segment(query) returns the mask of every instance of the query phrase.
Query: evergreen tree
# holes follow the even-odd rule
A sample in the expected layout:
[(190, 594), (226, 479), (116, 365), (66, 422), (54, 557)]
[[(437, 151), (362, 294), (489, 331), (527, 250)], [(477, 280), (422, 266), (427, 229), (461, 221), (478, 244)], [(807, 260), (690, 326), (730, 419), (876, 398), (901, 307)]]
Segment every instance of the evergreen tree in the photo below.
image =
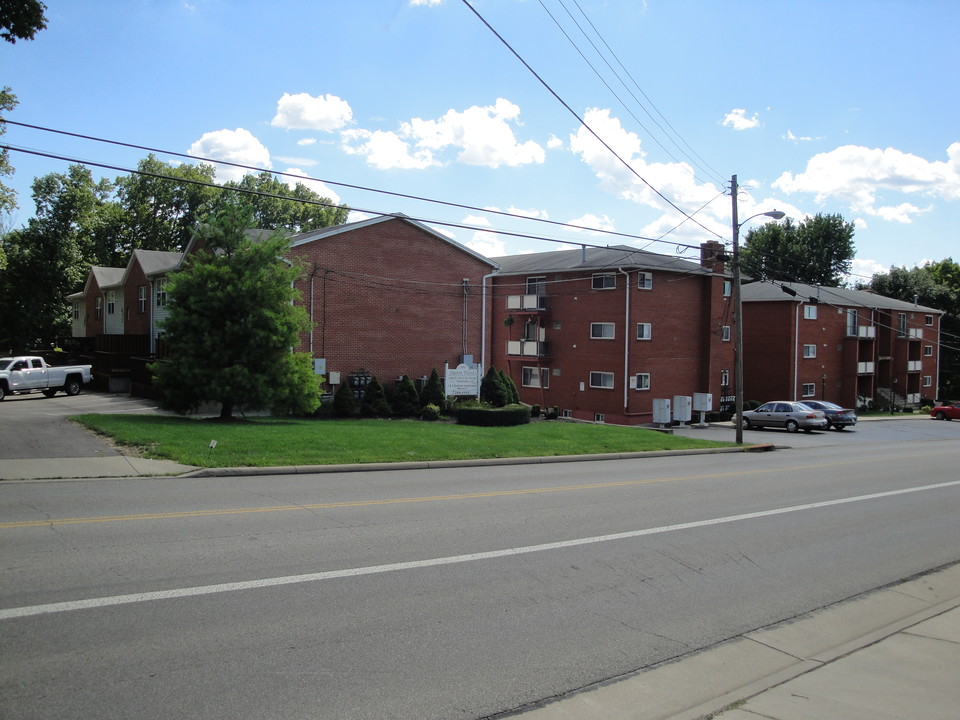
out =
[(333, 404), (333, 414), (338, 417), (344, 418), (349, 417), (355, 414), (357, 410), (357, 402), (352, 389), (348, 383), (341, 383), (334, 395)]
[(389, 417), (392, 412), (391, 405), (387, 402), (382, 384), (378, 381), (376, 377), (372, 377), (366, 387), (360, 406), (361, 414), (368, 417)]
[(402, 417), (411, 417), (417, 414), (420, 408), (420, 403), (417, 391), (414, 384), (410, 379), (408, 375), (404, 375), (397, 385), (395, 390), (393, 402), (393, 411), (395, 415)]
[(496, 407), (502, 407), (508, 404), (509, 398), (498, 371), (491, 365), (481, 382), (480, 393), (480, 400), (487, 402)]
[(438, 370), (434, 367), (420, 395), (420, 401), (423, 406), (431, 404), (441, 408), (445, 405), (445, 397), (444, 388), (439, 375)]
[(246, 234), (252, 217), (248, 209), (228, 208), (197, 231), (198, 238), (208, 250), (192, 255), (184, 268), (172, 275), (168, 282), (169, 314), (162, 326), (169, 357), (151, 365), (163, 403), (177, 412), (187, 412), (207, 401), (221, 403), (220, 420), (231, 420), (234, 409), (268, 409), (280, 405), (289, 410), (308, 413), (319, 406), (319, 376), (303, 372), (303, 362), (290, 352), (309, 323), (304, 308), (292, 304), (297, 295), (292, 285), (301, 271), (281, 260), (289, 245), (285, 237), (279, 234), (253, 243)]
[(503, 384), (508, 396), (508, 404), (517, 404), (520, 402), (518, 389), (511, 377), (506, 372), (501, 369), (499, 373), (502, 385)]

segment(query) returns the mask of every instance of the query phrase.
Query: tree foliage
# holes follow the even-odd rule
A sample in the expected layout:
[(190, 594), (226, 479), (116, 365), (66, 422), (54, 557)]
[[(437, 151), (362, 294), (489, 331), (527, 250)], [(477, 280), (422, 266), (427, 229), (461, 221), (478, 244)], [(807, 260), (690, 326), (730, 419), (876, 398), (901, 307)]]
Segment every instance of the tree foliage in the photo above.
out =
[[(257, 175), (247, 174), (238, 182), (225, 182), (224, 187), (242, 191), (240, 201), (252, 206), (257, 227), (270, 229), (284, 228), (296, 233), (342, 224), (346, 221), (348, 211), (346, 207), (333, 205), (329, 199), (323, 197), (299, 182), (292, 188), (269, 172), (263, 172)], [(225, 193), (222, 197), (230, 201), (233, 193)]]
[(937, 262), (929, 262), (921, 267), (892, 267), (888, 273), (876, 273), (868, 284), (861, 287), (881, 295), (934, 308), (944, 311), (941, 321), (940, 371), (939, 384), (941, 399), (960, 399), (960, 265), (950, 258)]
[(444, 407), (445, 399), (444, 387), (437, 369), (433, 368), (429, 377), (420, 395), (420, 400), (423, 406), (431, 404), (441, 408)]
[(221, 420), (230, 420), (235, 409), (271, 409), (279, 406), (294, 412), (311, 412), (319, 406), (319, 377), (304, 371), (304, 361), (289, 351), (309, 324), (304, 309), (292, 304), (297, 292), (291, 286), (301, 271), (281, 260), (289, 244), (281, 233), (253, 243), (246, 234), (253, 216), (239, 208), (228, 208), (198, 230), (198, 237), (208, 251), (192, 255), (184, 268), (171, 276), (168, 286), (169, 314), (162, 327), (169, 356), (151, 366), (164, 405), (178, 412), (191, 412), (207, 401), (221, 404)]
[(499, 372), (492, 365), (488, 370), (481, 382), (480, 393), (480, 400), (491, 404), (496, 407), (503, 407), (508, 404), (510, 398), (507, 390), (504, 386)]
[(395, 388), (393, 400), (393, 411), (395, 415), (402, 417), (412, 417), (418, 413), (421, 407), (418, 393), (414, 384), (408, 375), (403, 375)]
[(838, 214), (820, 214), (796, 224), (789, 218), (782, 221), (769, 223), (748, 233), (740, 253), (741, 266), (745, 274), (758, 278), (836, 287), (840, 286), (849, 272), (855, 252), (853, 224), (846, 221)]
[(15, 44), (17, 39), (26, 40), (32, 40), (38, 31), (46, 28), (47, 19), (44, 14), (46, 6), (38, 0), (0, 0), (0, 37), (10, 43)]

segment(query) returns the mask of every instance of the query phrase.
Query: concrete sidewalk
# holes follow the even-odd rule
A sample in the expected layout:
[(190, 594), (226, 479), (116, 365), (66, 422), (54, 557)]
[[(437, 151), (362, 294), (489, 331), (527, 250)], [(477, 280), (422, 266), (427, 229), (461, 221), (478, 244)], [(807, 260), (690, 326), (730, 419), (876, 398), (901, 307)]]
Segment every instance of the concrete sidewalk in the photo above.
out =
[(716, 717), (725, 720), (942, 720), (956, 720), (960, 715), (960, 566), (954, 566), (846, 601), (727, 641), (714, 647), (508, 715), (529, 720), (697, 720)]

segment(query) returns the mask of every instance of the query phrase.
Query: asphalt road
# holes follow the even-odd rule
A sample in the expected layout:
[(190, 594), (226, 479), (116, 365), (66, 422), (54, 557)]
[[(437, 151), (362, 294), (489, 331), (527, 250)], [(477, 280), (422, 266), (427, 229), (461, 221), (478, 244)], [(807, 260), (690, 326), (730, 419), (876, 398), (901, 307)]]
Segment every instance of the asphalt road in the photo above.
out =
[(22, 483), (0, 485), (0, 648), (0, 716), (23, 718), (476, 718), (489, 716), (649, 665), (960, 559), (960, 424), (905, 420), (860, 425), (855, 432), (810, 434), (757, 433), (794, 449), (765, 453), (525, 466), (302, 476)]

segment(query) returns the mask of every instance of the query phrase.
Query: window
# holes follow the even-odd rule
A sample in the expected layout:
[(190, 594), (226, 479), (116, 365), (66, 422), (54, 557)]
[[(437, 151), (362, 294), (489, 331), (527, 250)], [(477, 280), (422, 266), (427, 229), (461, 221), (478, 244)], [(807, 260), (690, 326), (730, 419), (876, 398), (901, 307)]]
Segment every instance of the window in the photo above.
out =
[(720, 375), (720, 383), (722, 387), (730, 387), (730, 370), (721, 370)]
[(932, 327), (934, 323), (934, 317), (931, 315), (925, 315), (924, 324), (927, 326)]
[(932, 376), (923, 376), (922, 381), (922, 386), (925, 387), (931, 387), (932, 385)]
[(80, 303), (77, 301), (73, 301), (73, 320), (79, 320), (80, 316)]
[(724, 280), (723, 285), (723, 297), (730, 297), (732, 293), (732, 282), (729, 280)]
[(590, 372), (590, 387), (606, 389), (614, 389), (614, 374), (610, 372)]
[(637, 340), (650, 340), (652, 337), (652, 323), (637, 323)]
[(598, 290), (615, 289), (616, 287), (616, 275), (613, 273), (598, 273), (592, 275), (592, 289)]
[(601, 413), (595, 413), (594, 418), (594, 422), (600, 423), (604, 423), (605, 421), (605, 414)]
[(156, 288), (156, 307), (166, 307), (167, 301), (166, 285), (167, 281), (165, 277), (156, 281), (155, 289)]
[(529, 295), (546, 295), (546, 276), (534, 276), (526, 278), (525, 289), (525, 293)]
[(907, 334), (907, 318), (906, 313), (898, 313), (898, 335), (901, 337), (905, 337)]
[(721, 340), (728, 343), (731, 339), (731, 328), (728, 324), (721, 327)]
[(650, 390), (650, 373), (637, 373), (636, 378), (636, 390)]
[(802, 397), (814, 397), (816, 392), (816, 383), (804, 383), (802, 386)]
[(95, 300), (95, 318), (98, 320), (102, 318), (103, 306), (103, 300), (101, 296), (97, 296)]
[(933, 346), (931, 345), (925, 345), (924, 348), (924, 353), (923, 353), (925, 357), (932, 357), (933, 355)]
[(857, 331), (858, 323), (858, 314), (856, 309), (848, 309), (846, 312), (846, 322), (847, 326), (846, 333), (849, 336), (857, 336), (858, 330)]
[(803, 313), (804, 319), (811, 320), (817, 320), (817, 305), (804, 305), (803, 308), (804, 308)]
[(522, 367), (521, 385), (524, 387), (545, 388), (549, 388), (549, 369), (545, 368), (540, 368), (539, 374), (537, 367)]
[(572, 411), (568, 409), (562, 409), (561, 412), (560, 417), (563, 418), (572, 418)]
[(615, 335), (615, 327), (614, 323), (600, 322), (596, 322), (590, 324), (590, 335), (591, 339), (614, 339)]
[(115, 314), (116, 306), (116, 293), (113, 289), (107, 292), (106, 308), (107, 314), (111, 315)]
[(43, 362), (40, 358), (35, 358), (31, 360), (31, 367), (35, 369), (43, 369)]
[(648, 272), (638, 272), (638, 289), (645, 290), (651, 290), (653, 285), (652, 273)]
[(803, 349), (803, 358), (815, 358), (817, 346), (814, 344), (804, 344)]
[(146, 312), (147, 298), (147, 288), (144, 284), (138, 287), (138, 312), (142, 314)]

